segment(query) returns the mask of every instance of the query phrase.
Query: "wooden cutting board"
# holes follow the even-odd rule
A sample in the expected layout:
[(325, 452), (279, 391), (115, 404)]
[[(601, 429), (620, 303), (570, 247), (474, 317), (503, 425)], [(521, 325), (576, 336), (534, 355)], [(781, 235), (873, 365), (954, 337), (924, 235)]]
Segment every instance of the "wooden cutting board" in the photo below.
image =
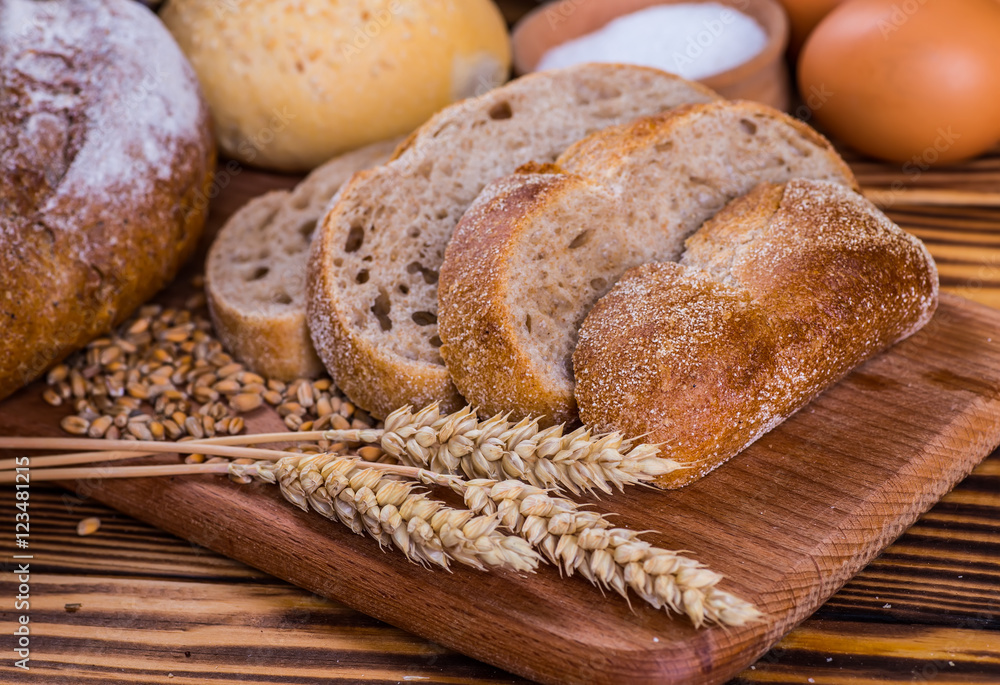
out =
[[(456, 568), (453, 573), (427, 571), (327, 520), (300, 511), (283, 501), (273, 485), (240, 486), (218, 477), (88, 481), (75, 484), (77, 490), (144, 521), (383, 620), (505, 669), (546, 682), (720, 683), (749, 665), (783, 634), (813, 611), (967, 473), (1000, 442), (1000, 312), (945, 294), (936, 318), (921, 332), (861, 368), (737, 458), (693, 486), (672, 493), (637, 489), (594, 505), (601, 511), (618, 511), (625, 526), (656, 531), (647, 538), (666, 548), (683, 549), (728, 577), (723, 586), (759, 604), (767, 621), (747, 628), (694, 630), (688, 623), (635, 602), (632, 608), (617, 596), (606, 596), (580, 578), (563, 578), (550, 566), (531, 576)], [(0, 408), (0, 434), (56, 434), (57, 411), (43, 404), (37, 385), (14, 397)], [(255, 429), (273, 429), (281, 423), (269, 410), (260, 410), (250, 421)]]

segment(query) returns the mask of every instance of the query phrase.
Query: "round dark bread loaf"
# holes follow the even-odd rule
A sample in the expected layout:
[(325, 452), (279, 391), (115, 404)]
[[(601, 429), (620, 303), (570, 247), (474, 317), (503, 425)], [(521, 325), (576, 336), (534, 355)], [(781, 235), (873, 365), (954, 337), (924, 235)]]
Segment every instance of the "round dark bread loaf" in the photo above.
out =
[(860, 195), (845, 187), (827, 182), (796, 180), (784, 185), (763, 184), (730, 204), (690, 238), (680, 263), (651, 263), (631, 269), (590, 311), (581, 328), (573, 360), (576, 383), (575, 392), (582, 420), (596, 430), (619, 430), (662, 445), (661, 455), (690, 467), (661, 477), (656, 484), (674, 489), (696, 480), (748, 446), (869, 357), (916, 332), (931, 319), (937, 303), (938, 275), (932, 258), (920, 241), (900, 229)]
[(204, 223), (215, 156), (208, 113), (193, 72), (165, 28), (147, 8), (129, 0), (0, 0), (0, 204), (4, 209), (0, 216), (0, 399), (34, 379), (53, 364), (119, 322), (173, 278), (182, 262), (194, 249)]

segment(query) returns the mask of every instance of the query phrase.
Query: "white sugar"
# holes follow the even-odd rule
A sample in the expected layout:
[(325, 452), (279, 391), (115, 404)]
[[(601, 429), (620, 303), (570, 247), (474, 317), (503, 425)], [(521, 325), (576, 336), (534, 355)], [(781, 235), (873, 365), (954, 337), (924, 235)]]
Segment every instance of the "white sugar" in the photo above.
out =
[(713, 2), (656, 6), (617, 18), (599, 30), (553, 48), (544, 54), (536, 70), (551, 69), (589, 62), (625, 63), (658, 68), (692, 79), (699, 79), (736, 67), (761, 52), (767, 43), (765, 31), (754, 19), (728, 6)]

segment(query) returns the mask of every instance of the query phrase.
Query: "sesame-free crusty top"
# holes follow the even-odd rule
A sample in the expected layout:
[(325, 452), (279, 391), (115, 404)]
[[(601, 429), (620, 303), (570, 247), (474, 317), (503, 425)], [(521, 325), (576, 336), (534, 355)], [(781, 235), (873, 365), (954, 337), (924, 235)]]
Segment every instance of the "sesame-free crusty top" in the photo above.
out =
[(131, 0), (0, 0), (0, 279), (0, 399), (32, 380), (54, 363), (121, 320), (173, 277), (181, 263), (193, 251), (205, 219), (214, 155), (208, 112), (190, 67), (154, 14)]
[(593, 307), (582, 325), (573, 359), (580, 416), (596, 430), (619, 430), (661, 444), (661, 454), (688, 467), (657, 479), (660, 486), (678, 487), (699, 479), (772, 429), (864, 360), (917, 331), (931, 319), (938, 301), (938, 274), (926, 246), (894, 224), (862, 196), (841, 185), (796, 179), (786, 185), (762, 184), (750, 194), (731, 203), (689, 239), (681, 263), (650, 263), (632, 269)]

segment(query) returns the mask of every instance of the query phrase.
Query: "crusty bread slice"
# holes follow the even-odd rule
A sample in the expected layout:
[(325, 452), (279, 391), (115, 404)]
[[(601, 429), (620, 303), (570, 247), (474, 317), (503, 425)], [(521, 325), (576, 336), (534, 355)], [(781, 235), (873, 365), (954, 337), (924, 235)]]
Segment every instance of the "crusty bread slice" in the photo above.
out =
[(423, 126), (386, 166), (353, 177), (327, 215), (313, 245), (309, 271), (309, 325), (317, 351), (348, 397), (379, 418), (401, 405), (440, 401), (444, 409), (454, 409), (462, 403), (441, 360), (437, 327), (437, 280), (446, 245), (459, 219), (487, 183), (530, 161), (552, 161), (574, 142), (601, 128), (670, 109), (683, 103), (710, 101), (719, 97), (703, 87), (653, 69), (620, 65), (592, 64), (526, 76), (483, 96), (448, 107)]
[(230, 351), (257, 373), (280, 380), (319, 376), (324, 369), (312, 346), (305, 318), (305, 273), (309, 246), (318, 221), (340, 187), (356, 172), (387, 161), (401, 139), (377, 143), (340, 156), (316, 169), (291, 191), (274, 191), (254, 199), (232, 216), (212, 244), (206, 264), (206, 293), (213, 322), (220, 338)]
[(829, 180), (855, 186), (852, 172), (823, 137), (802, 123), (758, 103), (721, 101), (686, 107), (593, 134), (566, 151), (551, 168), (529, 167), (488, 187), (460, 223), (446, 253), (439, 291), (439, 325), (443, 356), (459, 392), (487, 414), (511, 410), (515, 417), (544, 415), (559, 423), (576, 417), (571, 361), (579, 327), (588, 311), (628, 269), (647, 262), (679, 259), (685, 238), (733, 198), (749, 191), (761, 181), (781, 182), (797, 177)]
[(938, 275), (932, 258), (921, 242), (898, 227), (859, 194), (832, 183), (796, 179), (783, 186), (764, 184), (730, 204), (689, 239), (681, 263), (649, 263), (630, 270), (591, 310), (582, 326), (573, 359), (581, 418), (596, 430), (619, 430), (662, 445), (660, 456), (676, 460), (687, 467), (657, 478), (657, 485), (677, 488), (700, 478), (769, 431), (863, 361), (921, 328), (931, 319), (938, 301)]

